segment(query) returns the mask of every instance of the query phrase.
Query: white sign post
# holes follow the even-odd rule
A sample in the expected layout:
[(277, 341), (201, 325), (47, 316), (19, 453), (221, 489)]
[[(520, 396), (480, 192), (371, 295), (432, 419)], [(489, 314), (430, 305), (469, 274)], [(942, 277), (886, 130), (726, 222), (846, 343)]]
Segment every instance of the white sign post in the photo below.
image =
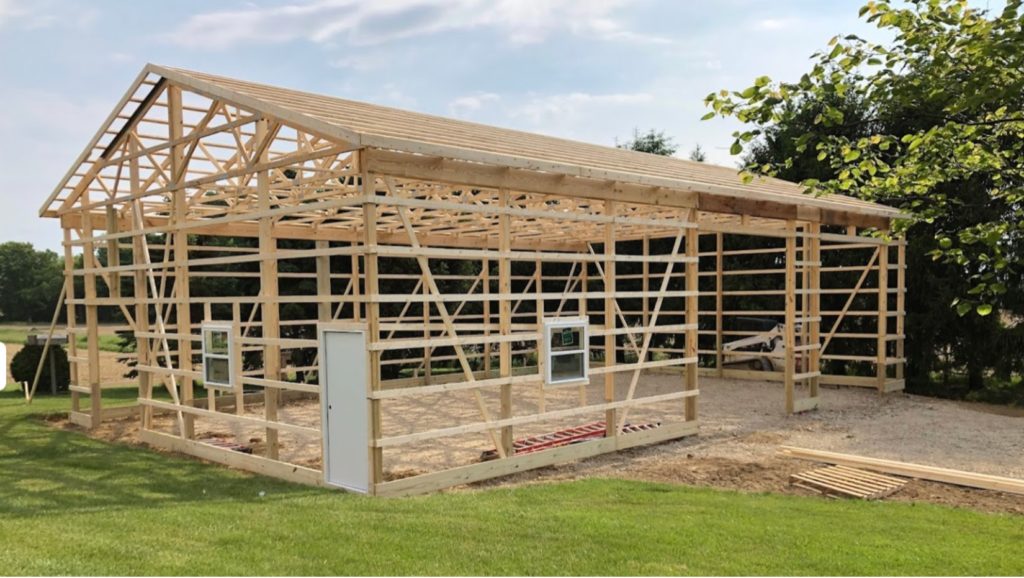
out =
[(7, 355), (5, 343), (0, 342), (0, 373), (0, 391), (5, 389), (7, 381)]

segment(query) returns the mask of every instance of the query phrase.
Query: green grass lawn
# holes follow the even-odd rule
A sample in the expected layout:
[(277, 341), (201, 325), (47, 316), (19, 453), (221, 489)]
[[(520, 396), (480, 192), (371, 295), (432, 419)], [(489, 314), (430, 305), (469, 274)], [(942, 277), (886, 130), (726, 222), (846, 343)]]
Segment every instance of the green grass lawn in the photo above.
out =
[[(14, 344), (23, 345), (30, 331), (34, 329), (34, 333), (45, 335), (49, 330), (49, 322), (37, 325), (5, 324), (0, 326), (0, 342), (7, 344)], [(101, 351), (121, 352), (120, 338), (114, 333), (104, 333), (101, 327), (101, 332), (99, 338), (99, 347)], [(76, 344), (83, 349), (87, 346), (87, 340), (85, 335), (77, 337)]]
[(40, 398), (28, 409), (14, 391), (0, 394), (0, 574), (213, 574), (711, 574), (1024, 574), (1024, 517), (992, 515), (923, 504), (846, 501), (776, 495), (756, 495), (625, 481), (595, 480), (440, 494), (404, 499), (377, 499), (302, 487), (131, 447), (106, 444), (72, 432), (53, 430), (32, 413), (63, 410), (67, 400)]

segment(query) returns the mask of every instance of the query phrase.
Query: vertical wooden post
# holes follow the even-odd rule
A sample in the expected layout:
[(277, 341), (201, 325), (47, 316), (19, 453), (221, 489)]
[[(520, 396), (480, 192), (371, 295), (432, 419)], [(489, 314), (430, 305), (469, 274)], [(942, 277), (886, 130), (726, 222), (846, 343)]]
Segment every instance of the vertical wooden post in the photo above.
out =
[[(67, 225), (62, 223), (63, 228), (64, 262), (64, 280), (66, 292), (66, 316), (68, 340), (68, 350), (71, 360), (69, 364), (70, 383), (77, 386), (81, 385), (79, 378), (79, 363), (76, 359), (78, 355), (77, 344), (77, 307), (75, 303), (76, 297), (74, 277), (74, 261), (71, 230)], [(79, 392), (71, 391), (71, 398), (72, 411), (77, 412), (81, 411)]]
[(897, 247), (897, 273), (896, 316), (896, 347), (895, 354), (897, 358), (895, 369), (895, 378), (901, 381), (905, 379), (905, 329), (906, 307), (905, 303), (906, 281), (906, 238), (901, 238)]
[[(120, 264), (120, 259), (119, 240), (115, 239), (110, 239), (106, 241), (107, 259), (107, 268), (117, 268)], [(119, 299), (121, 296), (121, 279), (119, 271), (112, 271), (107, 278), (109, 294), (111, 298)], [(115, 234), (119, 232), (119, 227), (116, 209), (112, 206), (106, 206), (106, 225), (105, 229), (107, 234)]]
[[(318, 300), (317, 305), (317, 320), (322, 323), (329, 322), (333, 319), (332, 308), (333, 304), (332, 300), (331, 255), (318, 255), (316, 258), (316, 288)], [(322, 240), (318, 240), (315, 244), (316, 249), (321, 250), (325, 250), (330, 248), (330, 241)], [(325, 383), (324, 379), (319, 382)]]
[[(799, 318), (801, 319), (798, 346), (809, 344), (810, 328), (810, 308), (809, 289), (810, 277), (809, 256), (811, 248), (808, 237), (809, 233), (809, 223), (799, 227), (797, 241), (798, 255), (797, 259), (800, 282), (798, 285), (799, 291), (797, 295), (799, 307)], [(797, 371), (802, 373), (810, 371), (809, 366), (809, 357), (804, 351), (800, 351), (798, 356)]]
[[(91, 271), (84, 275), (84, 290), (86, 318), (88, 382), (90, 390), (90, 427), (95, 428), (100, 425), (102, 408), (99, 364), (100, 360), (99, 349), (97, 291), (95, 270), (98, 265), (95, 256), (95, 247), (93, 241), (86, 241), (83, 246), (83, 266)], [(86, 210), (82, 212), (82, 236), (90, 239), (94, 234), (90, 212)], [(84, 205), (90, 204), (87, 192), (82, 195)]]
[[(648, 259), (650, 255), (650, 240), (649, 235), (644, 235), (642, 241), (642, 254), (644, 258), (642, 265), (642, 296), (643, 300), (642, 309), (642, 325), (649, 331), (650, 318), (649, 305), (649, 264)], [(648, 359), (637, 359), (638, 363), (646, 362)]]
[(878, 298), (877, 341), (877, 352), (876, 369), (877, 387), (880, 392), (884, 392), (887, 375), (888, 309), (888, 278), (890, 245), (884, 244), (879, 248), (878, 273), (878, 287), (877, 294)]
[[(149, 314), (149, 295), (146, 278), (147, 272), (145, 268), (147, 261), (142, 252), (148, 250), (144, 240), (145, 230), (136, 230), (133, 238), (133, 262), (135, 266), (133, 291), (136, 303), (135, 309), (136, 331), (136, 346), (137, 364), (142, 365), (153, 366), (150, 349), (151, 341), (149, 337), (139, 336), (139, 333), (146, 333), (150, 331)], [(147, 370), (138, 370), (139, 390), (139, 397), (146, 400), (152, 400), (152, 374)], [(130, 191), (134, 195), (140, 193), (141, 184), (138, 158), (133, 156), (129, 164)], [(152, 428), (152, 407), (145, 405), (141, 409), (141, 429), (147, 430)], [(138, 140), (129, 137), (129, 152), (134, 156), (139, 152)], [(133, 210), (138, 210), (142, 206), (141, 202), (135, 204)], [(132, 222), (144, 222), (141, 215)]]
[[(205, 391), (207, 398), (207, 409), (210, 411), (216, 411), (217, 405), (216, 400), (217, 390), (205, 385)], [(203, 303), (203, 311), (202, 322), (207, 322), (214, 321), (212, 310), (212, 303), (208, 302)], [(205, 365), (203, 365), (203, 369), (205, 372)], [(204, 377), (204, 383), (205, 381), (205, 374)]]
[[(482, 321), (484, 328), (484, 335), (488, 337), (491, 333), (491, 304), (489, 295), (490, 293), (490, 262), (485, 256), (481, 263), (481, 280), (484, 297), (481, 303), (482, 311)], [(491, 378), (491, 364), (492, 346), (489, 341), (483, 345), (483, 368), (485, 379)]]
[(790, 219), (786, 221), (785, 258), (785, 316), (784, 339), (785, 354), (784, 367), (785, 409), (787, 413), (794, 413), (795, 407), (795, 382), (794, 378), (796, 371), (795, 363), (796, 357), (795, 347), (796, 301), (796, 236), (797, 232), (795, 220)]
[[(177, 349), (178, 369), (183, 372), (192, 371), (192, 354), (189, 274), (188, 269), (188, 232), (184, 229), (176, 228), (173, 234), (173, 262), (176, 311), (176, 331), (181, 336), (177, 341)], [(179, 226), (187, 223), (187, 191), (181, 186), (185, 176), (185, 144), (181, 143), (171, 147), (171, 169), (173, 204), (173, 223)], [(169, 141), (181, 140), (183, 133), (181, 89), (172, 85), (167, 88)], [(187, 375), (181, 375), (181, 404), (192, 405), (194, 399), (193, 378)], [(187, 413), (183, 417), (184, 430), (181, 436), (191, 440), (195, 436), (194, 426), (195, 416)]]
[[(615, 401), (616, 393), (616, 375), (613, 369), (617, 361), (617, 353), (616, 349), (617, 337), (614, 333), (616, 326), (615, 298), (616, 286), (616, 244), (615, 225), (612, 221), (605, 224), (604, 247), (605, 258), (604, 277), (604, 321), (605, 329), (608, 333), (605, 337), (605, 357), (604, 392), (605, 402), (610, 403)], [(618, 422), (618, 410), (609, 408), (606, 412), (606, 437), (619, 436), (620, 431), (615, 427)], [(605, 215), (613, 218), (616, 213), (616, 206), (614, 201), (608, 200), (605, 204)]]
[(353, 321), (359, 321), (363, 318), (362, 313), (362, 307), (361, 298), (362, 293), (361, 286), (362, 280), (360, 270), (360, 256), (354, 253), (351, 258), (351, 274), (353, 306)]
[[(581, 279), (580, 284), (581, 290), (578, 302), (578, 308), (580, 317), (587, 318), (589, 324), (588, 300), (586, 296), (588, 292), (589, 278), (589, 264), (588, 260), (580, 263), (581, 269)], [(579, 390), (579, 400), (580, 406), (585, 406), (588, 402), (587, 395), (588, 383), (581, 383)], [(589, 342), (588, 344), (588, 352), (589, 350)]]
[[(422, 304), (423, 335), (424, 339), (428, 339), (433, 335), (430, 326), (432, 315), (430, 297), (430, 287), (425, 275), (421, 280), (422, 293), (424, 298)], [(423, 351), (424, 357), (423, 361), (424, 371), (424, 384), (432, 384), (432, 358), (433, 348), (429, 347), (424, 347)]]
[[(273, 236), (273, 217), (265, 215), (259, 218), (260, 292), (261, 323), (262, 335), (265, 339), (277, 340), (280, 336), (280, 323), (278, 297), (279, 292), (278, 275), (277, 240)], [(279, 380), (281, 376), (281, 351), (279, 345), (263, 345), (264, 379)], [(262, 213), (271, 209), (270, 175), (268, 170), (260, 170), (257, 174), (257, 196), (258, 208)], [(272, 387), (264, 387), (264, 403), (265, 417), (266, 421), (278, 421), (279, 389)], [(279, 453), (278, 429), (269, 427), (266, 430), (266, 457), (277, 460)], [(258, 144), (269, 137), (268, 122), (265, 118), (256, 122), (255, 139)], [(262, 147), (259, 163), (266, 163), (270, 146)]]
[[(318, 320), (322, 322), (328, 322), (332, 320), (332, 304), (331, 259), (330, 255), (318, 255), (316, 258), (316, 287), (318, 300), (317, 305), (317, 310)], [(316, 249), (321, 250), (329, 249), (329, 241), (323, 240), (318, 240), (315, 244)]]
[[(499, 192), (499, 206), (502, 211), (499, 215), (499, 259), (498, 264), (499, 286), (499, 313), (500, 335), (506, 336), (511, 334), (512, 314), (510, 295), (512, 290), (511, 273), (511, 260), (508, 255), (511, 250), (511, 217), (507, 212), (510, 206), (509, 192), (502, 188)], [(499, 373), (501, 378), (509, 378), (512, 374), (511, 342), (503, 341), (499, 345)], [(500, 385), (500, 419), (507, 419), (513, 416), (512, 385)], [(506, 426), (501, 429), (501, 444), (507, 457), (513, 455), (513, 426)]]
[(719, 378), (724, 377), (724, 261), (724, 235), (720, 231), (716, 236), (716, 294), (715, 298), (716, 314), (715, 322), (716, 330), (716, 373)]
[[(685, 390), (690, 391), (698, 390), (698, 349), (699, 333), (698, 329), (699, 319), (699, 230), (696, 226), (686, 230), (686, 257), (689, 259), (685, 265), (685, 279), (687, 295), (685, 299), (686, 323), (691, 327), (686, 331), (685, 353), (686, 357), (693, 358), (692, 362), (686, 365), (685, 382)], [(697, 398), (692, 396), (685, 398), (685, 421), (692, 421), (697, 419)], [(697, 209), (692, 209), (690, 221), (693, 225), (699, 225), (699, 214)]]
[[(233, 382), (236, 384), (234, 392), (235, 396), (235, 412), (239, 415), (243, 414), (245, 410), (244, 405), (243, 366), (243, 360), (241, 338), (243, 335), (247, 334), (248, 328), (242, 328), (241, 305), (238, 301), (232, 304), (232, 321), (238, 327), (237, 338), (235, 342), (235, 346), (232, 352), (235, 362), (235, 372)], [(240, 438), (237, 443), (243, 443)]]
[[(535, 262), (534, 282), (535, 294), (535, 315), (536, 331), (540, 334), (544, 329), (544, 324), (545, 306), (543, 298), (541, 297), (543, 284), (542, 273), (542, 260), (538, 258)], [(540, 375), (545, 375), (547, 365), (547, 361), (541, 353), (540, 343), (538, 343), (537, 352), (537, 370)], [(546, 399), (547, 393), (545, 385), (542, 380), (539, 386), (539, 411), (542, 412), (546, 411)]]
[[(807, 354), (809, 362), (807, 372), (821, 372), (821, 309), (820, 305), (821, 289), (821, 248), (820, 239), (821, 227), (820, 223), (815, 222), (809, 224), (808, 236), (805, 242), (809, 242), (809, 249), (808, 282), (806, 286), (808, 293), (804, 298), (809, 300), (808, 314), (809, 318), (806, 322), (809, 326), (808, 339), (804, 344), (809, 346)], [(810, 397), (815, 398), (819, 396), (820, 376), (810, 377)]]
[[(366, 319), (370, 345), (376, 344), (380, 339), (380, 306), (376, 299), (379, 294), (378, 269), (378, 207), (375, 199), (376, 189), (373, 176), (367, 171), (361, 158), (359, 158), (361, 178), (360, 183), (361, 191), (366, 201), (363, 205), (364, 221), (365, 275)], [(375, 493), (376, 485), (383, 482), (383, 455), (382, 448), (376, 446), (376, 442), (382, 435), (380, 399), (370, 399), (370, 406), (370, 469), (371, 475), (370, 486)], [(380, 351), (370, 350), (370, 391), (380, 390), (381, 368), (380, 364), (381, 356)]]

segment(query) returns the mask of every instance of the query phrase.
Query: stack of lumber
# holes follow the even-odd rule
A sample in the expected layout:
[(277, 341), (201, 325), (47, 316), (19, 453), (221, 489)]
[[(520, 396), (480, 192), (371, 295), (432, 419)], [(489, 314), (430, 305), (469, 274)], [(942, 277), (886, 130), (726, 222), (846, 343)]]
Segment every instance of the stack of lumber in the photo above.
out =
[(800, 459), (869, 470), (911, 478), (933, 481), (962, 486), (1024, 495), (1024, 480), (1003, 477), (895, 461), (830, 452), (784, 446), (779, 449), (781, 455)]
[(791, 481), (795, 486), (828, 495), (837, 495), (869, 500), (878, 499), (891, 495), (906, 485), (907, 480), (858, 469), (833, 465), (791, 475)]

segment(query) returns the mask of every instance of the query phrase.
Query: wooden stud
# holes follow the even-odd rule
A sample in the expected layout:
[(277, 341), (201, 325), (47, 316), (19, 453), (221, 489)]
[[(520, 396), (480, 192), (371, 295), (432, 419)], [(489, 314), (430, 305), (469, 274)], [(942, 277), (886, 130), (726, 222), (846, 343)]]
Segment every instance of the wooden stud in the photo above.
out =
[[(506, 255), (511, 245), (511, 218), (506, 212), (499, 216), (499, 246), (503, 256), (499, 257), (498, 264), (499, 281), (498, 290), (499, 294), (508, 294), (512, 293), (511, 268), (511, 261)], [(512, 374), (512, 364), (511, 343), (503, 340), (499, 345), (499, 377), (508, 379)], [(511, 301), (502, 298), (498, 303), (499, 311), (500, 336), (506, 337), (511, 335), (512, 313)], [(512, 386), (510, 383), (500, 388), (500, 420), (512, 417), (513, 407)], [(501, 429), (501, 446), (506, 455), (513, 455), (514, 431), (512, 426), (507, 426)], [(508, 190), (501, 190), (498, 195), (501, 208), (508, 208), (511, 202)]]
[(718, 231), (715, 235), (716, 240), (715, 299), (716, 354), (716, 364), (717, 376), (721, 379), (724, 375), (724, 317), (723, 313), (724, 307), (724, 276), (725, 272), (724, 257), (724, 234)]
[(897, 247), (897, 272), (896, 295), (896, 328), (895, 355), (898, 361), (895, 366), (895, 378), (898, 382), (905, 379), (905, 322), (906, 300), (906, 242), (900, 242)]
[[(685, 357), (695, 359), (698, 354), (698, 322), (699, 314), (698, 281), (699, 266), (697, 261), (699, 253), (699, 235), (697, 229), (688, 229), (686, 233), (686, 256), (693, 258), (685, 264), (685, 270), (686, 290), (690, 293), (686, 298), (686, 322), (691, 328), (687, 330), (685, 344)], [(685, 391), (696, 391), (698, 387), (698, 365), (696, 361), (686, 365), (685, 384)], [(685, 417), (687, 421), (697, 421), (697, 397), (685, 397)], [(696, 223), (699, 218), (698, 212), (694, 210), (691, 214), (691, 221)]]
[(887, 362), (888, 328), (889, 311), (888, 304), (888, 293), (889, 245), (879, 246), (878, 272), (877, 276), (878, 282), (877, 299), (878, 303), (877, 322), (877, 354), (876, 369), (877, 385), (879, 392), (884, 392), (887, 379), (888, 366)]
[[(364, 234), (363, 242), (365, 265), (365, 294), (371, 297), (380, 294), (378, 275), (378, 207), (375, 201), (376, 193), (375, 178), (367, 169), (360, 155), (360, 187), (364, 198), (368, 200), (363, 204)], [(383, 452), (377, 443), (382, 436), (382, 419), (380, 399), (370, 399), (370, 431), (368, 452), (370, 457), (370, 486), (376, 493), (376, 487), (384, 481)], [(380, 305), (376, 302), (370, 302), (365, 304), (365, 313), (369, 340), (372, 344), (380, 339)], [(381, 355), (379, 351), (370, 351), (370, 394), (375, 393), (381, 389)]]
[[(604, 398), (606, 403), (614, 403), (616, 396), (615, 388), (616, 375), (613, 369), (617, 361), (617, 338), (613, 331), (616, 327), (616, 300), (614, 296), (616, 281), (616, 239), (614, 222), (610, 222), (605, 225), (604, 238), (604, 291), (606, 295), (604, 299), (604, 329), (608, 332), (605, 338), (604, 349), (604, 367), (607, 371), (604, 380)], [(606, 437), (618, 436), (620, 432), (615, 426), (618, 422), (618, 413), (616, 409), (610, 409), (606, 411), (605, 421), (607, 425)], [(609, 200), (604, 202), (604, 215), (614, 218), (617, 208), (614, 201)]]
[(796, 221), (788, 220), (785, 230), (793, 234), (785, 239), (785, 311), (784, 344), (785, 349), (784, 368), (785, 412), (790, 413), (795, 413), (796, 340), (795, 336), (796, 314)]
[[(259, 219), (260, 295), (261, 329), (264, 337), (272, 340), (280, 337), (280, 322), (278, 296), (278, 254), (277, 240), (271, 235), (274, 224), (273, 217), (265, 216)], [(263, 349), (263, 373), (266, 379), (279, 381), (281, 372), (281, 347), (274, 345), (266, 345)], [(258, 208), (264, 211), (268, 210), (271, 204), (270, 175), (268, 171), (261, 170), (257, 172)], [(265, 419), (270, 422), (278, 421), (279, 392), (276, 388), (264, 388)], [(268, 427), (265, 432), (266, 440), (266, 458), (277, 460), (279, 453), (278, 429)], [(267, 120), (259, 120), (256, 125), (256, 141), (266, 138), (269, 129)], [(259, 162), (266, 162), (269, 153), (265, 150)]]

